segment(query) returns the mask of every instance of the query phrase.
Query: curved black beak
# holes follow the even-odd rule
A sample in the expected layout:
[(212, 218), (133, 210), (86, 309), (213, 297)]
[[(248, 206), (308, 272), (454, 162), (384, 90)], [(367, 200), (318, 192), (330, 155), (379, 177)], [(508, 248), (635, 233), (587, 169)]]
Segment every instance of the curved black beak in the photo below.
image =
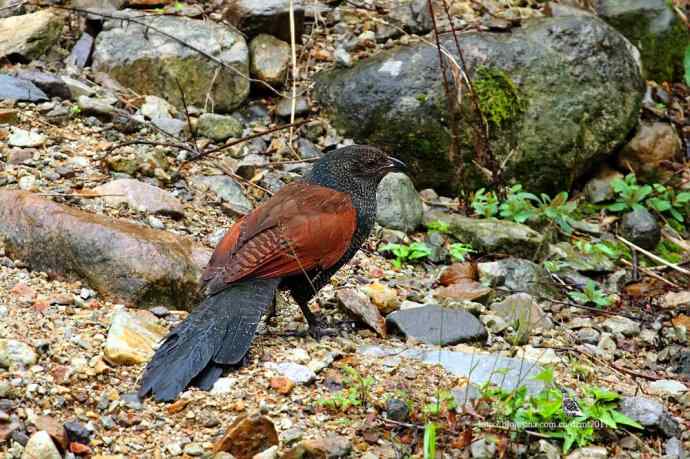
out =
[(387, 165), (385, 169), (390, 172), (393, 171), (404, 172), (408, 169), (405, 163), (401, 161), (396, 158), (389, 156), (388, 155), (389, 165)]

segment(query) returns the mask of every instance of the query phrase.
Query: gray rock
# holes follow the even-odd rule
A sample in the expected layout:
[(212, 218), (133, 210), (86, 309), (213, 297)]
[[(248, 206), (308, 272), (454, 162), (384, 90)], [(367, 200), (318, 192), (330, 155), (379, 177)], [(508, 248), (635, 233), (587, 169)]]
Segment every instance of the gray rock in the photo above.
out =
[(300, 138), (297, 143), (298, 150), (301, 158), (304, 159), (308, 159), (319, 158), (322, 154), (320, 150), (308, 139)]
[[(175, 106), (183, 107), (177, 81), (184, 90), (185, 98), (189, 105), (204, 106), (210, 96), (216, 111), (225, 112), (230, 111), (240, 105), (249, 94), (249, 60), (247, 44), (240, 33), (216, 23), (196, 21), (188, 18), (160, 15), (142, 15), (135, 11), (124, 11), (114, 14), (127, 16), (136, 15), (139, 22), (144, 22), (147, 26), (116, 20), (107, 21), (104, 30), (97, 36), (92, 64), (94, 71), (107, 73), (121, 84), (143, 94), (151, 94), (169, 98)], [(180, 41), (199, 49), (225, 63), (222, 68), (196, 51), (154, 31), (152, 27), (174, 36)]]
[(22, 455), (22, 459), (62, 459), (62, 456), (47, 431), (38, 431), (31, 436), (25, 447)]
[(624, 215), (620, 223), (620, 231), (622, 236), (629, 241), (639, 246), (644, 249), (653, 250), (659, 242), (661, 237), (661, 230), (656, 218), (651, 212), (644, 208), (640, 207)]
[(623, 316), (613, 316), (606, 319), (602, 324), (604, 329), (614, 334), (619, 333), (628, 337), (640, 335), (640, 326), (638, 322)]
[(0, 0), (0, 18), (5, 18), (20, 15), (25, 13), (25, 2), (22, 0)]
[(276, 372), (289, 379), (297, 384), (307, 384), (313, 381), (316, 377), (315, 372), (306, 366), (292, 362), (285, 362), (277, 363), (269, 362), (265, 364), (267, 368)]
[(392, 173), (385, 176), (379, 185), (377, 192), (377, 215), (376, 220), (382, 226), (407, 232), (413, 231), (421, 225), (423, 216), (423, 208), (422, 201), (411, 180), (408, 176), (402, 173)]
[(157, 96), (148, 95), (144, 97), (144, 102), (139, 109), (138, 113), (150, 119), (168, 118), (172, 118), (176, 111), (175, 107), (164, 99)]
[(56, 75), (36, 70), (19, 70), (14, 74), (18, 78), (29, 81), (44, 92), (49, 97), (56, 97), (67, 100), (70, 99), (71, 95), (69, 89), (63, 79)]
[(682, 64), (684, 51), (689, 42), (687, 30), (682, 21), (675, 13), (672, 5), (663, 0), (600, 0), (595, 3), (597, 14), (629, 39), (640, 51), (645, 78), (660, 81), (675, 81), (681, 79), (683, 74)]
[(394, 398), (389, 398), (386, 403), (386, 417), (395, 421), (400, 422), (407, 422), (410, 413), (410, 409), (406, 401)]
[(385, 320), (375, 305), (371, 301), (367, 295), (357, 288), (347, 288), (345, 289), (339, 289), (336, 294), (337, 298), (342, 306), (356, 317), (360, 319), (380, 335), (385, 337), (386, 331)]
[(596, 330), (587, 326), (576, 331), (575, 334), (576, 339), (579, 343), (583, 343), (595, 345), (599, 342), (600, 337), (600, 333)]
[(76, 101), (82, 96), (90, 97), (96, 95), (96, 88), (89, 84), (81, 80), (68, 76), (62, 75), (60, 77), (65, 84), (70, 95), (70, 99)]
[(547, 272), (540, 266), (528, 260), (516, 258), (507, 258), (491, 262), (478, 263), (477, 266), (480, 282), (484, 285), (488, 285), (494, 287), (500, 287), (513, 293), (522, 292), (528, 293), (538, 298), (546, 296), (552, 297), (554, 293), (554, 287), (550, 280)]
[(210, 256), (209, 251), (185, 238), (132, 223), (86, 212), (42, 198), (30, 193), (7, 190), (0, 192), (0, 234), (5, 238), (5, 249), (10, 257), (26, 261), (32, 270), (56, 273), (69, 279), (81, 279), (101, 295), (108, 297), (114, 302), (119, 301), (145, 307), (163, 304), (177, 308), (188, 307), (195, 294), (202, 267), (206, 265)]
[(467, 311), (443, 308), (437, 305), (427, 305), (422, 307), (395, 311), (387, 316), (386, 323), (401, 331), (405, 336), (425, 343), (445, 345), (468, 341), (485, 339), (487, 335), (486, 330), (479, 320)]
[(549, 330), (553, 325), (550, 319), (532, 296), (526, 293), (517, 293), (507, 297), (501, 302), (492, 304), (489, 308), (511, 325), (515, 331), (512, 341), (516, 344), (526, 344), (530, 336), (538, 330)]
[(179, 137), (182, 132), (188, 129), (188, 123), (182, 120), (174, 118), (169, 118), (165, 117), (163, 118), (152, 118), (151, 121), (157, 128), (166, 133), (174, 137)]
[(480, 439), (475, 441), (470, 445), (470, 451), (472, 459), (491, 459), (496, 457), (497, 448), (496, 445), (485, 438)]
[(544, 236), (527, 226), (510, 221), (491, 218), (470, 218), (455, 214), (448, 214), (439, 210), (433, 210), (424, 214), (423, 220), (425, 224), (438, 220), (448, 224), (450, 233), (459, 240), (471, 244), (474, 249), (483, 253), (506, 253), (516, 256), (533, 257), (546, 249), (547, 245), (544, 240)]
[(65, 62), (67, 64), (80, 69), (85, 67), (91, 56), (94, 43), (94, 38), (91, 34), (84, 32), (75, 44)]
[(18, 366), (23, 367), (28, 367), (35, 364), (37, 362), (38, 356), (32, 347), (25, 343), (20, 341), (8, 339), (0, 339), (0, 368), (9, 368)]
[(35, 102), (44, 101), (48, 99), (47, 95), (40, 89), (31, 82), (23, 79), (17, 78), (7, 75), (0, 74), (0, 100), (9, 100)]
[[(238, 28), (250, 38), (262, 33), (272, 35), (289, 43), (291, 37), (290, 30), (289, 14), (290, 0), (233, 0), (227, 3), (227, 7), (223, 14), (225, 19)], [(298, 0), (294, 2), (295, 38), (300, 43), (304, 28), (304, 12), (303, 1)]]
[(243, 126), (234, 116), (230, 116), (208, 113), (204, 113), (199, 118), (197, 124), (197, 130), (199, 134), (212, 140), (217, 142), (221, 142), (231, 137), (238, 137), (242, 136)]
[[(407, 32), (416, 34), (423, 35), (432, 30), (433, 23), (426, 0), (414, 0), (410, 1), (402, 0), (396, 0), (392, 4), (388, 19), (395, 25), (401, 28)], [(398, 35), (398, 32), (392, 36)]]
[(465, 404), (471, 403), (473, 401), (481, 397), (481, 391), (479, 387), (475, 384), (468, 383), (463, 387), (459, 389), (455, 389), (452, 391), (455, 401), (458, 406), (458, 411), (462, 411)]
[[(507, 78), (518, 88), (518, 95), (507, 96), (516, 104), (515, 115), (499, 125), (491, 123), (490, 147), (500, 163), (510, 156), (504, 174), (534, 192), (555, 192), (569, 188), (575, 179), (591, 168), (593, 161), (611, 154), (637, 123), (644, 87), (638, 66), (625, 38), (597, 17), (571, 16), (534, 20), (508, 33), (481, 32), (462, 34), (459, 38), (467, 66), (475, 82), (483, 78), (487, 85), (495, 85)], [(473, 120), (470, 98), (466, 98), (460, 129), (459, 151), (453, 156), (449, 152), (451, 137), (437, 50), (425, 44), (419, 44), (397, 48), (360, 61), (350, 69), (336, 69), (316, 76), (315, 96), (336, 127), (359, 143), (373, 143), (396, 152), (400, 159), (409, 163), (412, 177), (419, 188), (432, 187), (443, 193), (455, 194), (458, 189), (474, 190), (487, 181), (472, 161), (476, 158), (471, 130), (465, 129), (468, 118)], [(442, 44), (453, 54), (456, 48), (450, 35)], [(484, 108), (487, 113), (497, 109), (485, 101)], [(491, 72), (479, 73), (479, 68), (495, 69)], [(581, 123), (587, 117), (587, 126)], [(573, 36), (583, 37), (572, 41)]]
[[(286, 118), (291, 117), (292, 103), (292, 98), (282, 98), (276, 106), (276, 114), (281, 117)], [(299, 116), (304, 114), (309, 111), (309, 104), (307, 98), (304, 96), (298, 96), (295, 100), (295, 116)]]
[(277, 85), (282, 84), (285, 80), (290, 62), (291, 53), (289, 44), (270, 35), (264, 34), (260, 34), (251, 40), (249, 47), (250, 57), (250, 70), (253, 76), (272, 85)]
[(348, 51), (341, 47), (337, 47), (334, 54), (336, 65), (340, 67), (350, 68), (353, 64), (352, 58)]
[(543, 454), (543, 459), (561, 459), (561, 452), (560, 448), (559, 448), (548, 441), (541, 438), (538, 443), (539, 447), (539, 452)]
[(112, 116), (116, 111), (114, 104), (118, 101), (112, 97), (96, 97), (80, 96), (77, 100), (78, 105), (82, 112), (81, 113), (105, 116)]
[(38, 147), (44, 145), (47, 139), (43, 134), (36, 132), (13, 127), (8, 139), (8, 145), (16, 147)]
[(584, 191), (589, 201), (595, 204), (601, 203), (613, 199), (615, 195), (612, 185), (614, 180), (623, 178), (623, 174), (617, 171), (615, 171), (604, 165), (591, 180), (588, 181), (584, 188)]
[(169, 215), (170, 217), (180, 218), (184, 216), (184, 208), (181, 202), (168, 192), (154, 186), (135, 179), (118, 179), (95, 188), (93, 191), (99, 194), (109, 195), (102, 198), (111, 205), (118, 205), (125, 202), (129, 207), (137, 211), (155, 214)]
[(223, 175), (217, 175), (213, 176), (195, 176), (190, 179), (195, 185), (207, 188), (214, 193), (238, 212), (245, 214), (252, 210), (252, 205), (245, 195), (243, 189), (230, 177)]
[(34, 13), (0, 19), (0, 58), (11, 57), (18, 57), (25, 61), (29, 61), (40, 57), (56, 43), (60, 37), (63, 28), (65, 15), (51, 8), (46, 8)]
[(668, 438), (680, 435), (680, 426), (672, 416), (661, 403), (653, 399), (637, 396), (639, 397), (623, 397), (620, 404), (620, 412), (638, 422), (644, 427), (654, 429), (664, 433)]

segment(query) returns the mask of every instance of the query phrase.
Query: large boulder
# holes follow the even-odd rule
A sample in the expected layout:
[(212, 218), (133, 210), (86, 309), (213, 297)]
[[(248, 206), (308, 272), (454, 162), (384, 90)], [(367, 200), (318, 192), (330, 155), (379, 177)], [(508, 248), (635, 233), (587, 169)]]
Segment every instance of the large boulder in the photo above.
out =
[(683, 57), (690, 40), (686, 26), (681, 19), (674, 11), (672, 3), (666, 0), (596, 0), (596, 11), (599, 16), (628, 38), (640, 51), (645, 78), (660, 81), (676, 81), (682, 79), (683, 71)]
[(61, 35), (64, 23), (64, 16), (52, 9), (45, 9), (34, 13), (0, 19), (0, 58), (12, 58), (27, 61), (40, 57), (57, 42)]
[(4, 237), (6, 250), (10, 256), (23, 260), (33, 269), (84, 280), (102, 295), (140, 307), (154, 306), (164, 304), (173, 308), (186, 308), (194, 297), (202, 267), (208, 261), (209, 251), (175, 235), (100, 215), (96, 215), (50, 201), (30, 193), (15, 191), (1, 191), (0, 196), (0, 237)]
[[(636, 124), (644, 86), (632, 47), (624, 37), (600, 19), (588, 16), (535, 19), (509, 34), (481, 32), (462, 34), (459, 39), (468, 71), (480, 96), (480, 105), (490, 127), (489, 144), (498, 162), (506, 161), (505, 178), (521, 182), (530, 191), (552, 192), (569, 188), (575, 179), (595, 162), (613, 152)], [(450, 152), (451, 137), (446, 99), (437, 50), (424, 42), (410, 46), (396, 48), (362, 61), (351, 69), (339, 69), (317, 75), (315, 96), (329, 114), (335, 126), (359, 142), (379, 145), (407, 162), (418, 187), (433, 187), (454, 194), (461, 189), (473, 189), (484, 184), (486, 175), (477, 170), (472, 125), (477, 122), (469, 96), (465, 93), (459, 121), (459, 152)], [(457, 53), (453, 37), (442, 37), (443, 46), (451, 53)]]
[[(230, 111), (240, 105), (249, 93), (249, 57), (247, 43), (241, 34), (233, 29), (211, 22), (203, 22), (187, 18), (158, 15), (143, 16), (138, 12), (126, 10), (116, 14), (126, 17), (136, 16), (137, 23), (118, 20), (106, 21), (104, 31), (97, 36), (93, 58), (93, 70), (107, 73), (120, 83), (142, 94), (150, 94), (164, 97), (181, 108), (182, 102), (178, 81), (183, 90), (187, 104), (203, 106), (211, 99), (215, 111), (222, 112)], [(198, 50), (225, 64), (221, 65), (201, 54)]]

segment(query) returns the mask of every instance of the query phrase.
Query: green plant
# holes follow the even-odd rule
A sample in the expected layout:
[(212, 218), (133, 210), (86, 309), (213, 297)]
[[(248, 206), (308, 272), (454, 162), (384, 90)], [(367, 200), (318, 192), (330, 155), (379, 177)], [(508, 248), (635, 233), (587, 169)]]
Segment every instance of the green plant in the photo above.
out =
[(586, 255), (603, 255), (612, 259), (617, 259), (628, 253), (627, 248), (621, 243), (602, 241), (593, 243), (582, 239), (579, 239), (574, 242), (575, 247), (582, 253)]
[(336, 393), (332, 397), (326, 398), (320, 398), (317, 402), (319, 405), (329, 409), (345, 412), (350, 408), (368, 404), (370, 390), (375, 381), (371, 376), (366, 377), (362, 377), (358, 371), (349, 366), (342, 368), (346, 375), (345, 384), (346, 388)]
[(682, 224), (690, 211), (690, 192), (685, 191), (677, 193), (674, 189), (658, 184), (653, 184), (654, 195), (648, 198), (646, 202), (647, 206), (655, 210), (660, 213), (669, 213), (673, 219)]
[(564, 392), (555, 386), (552, 368), (547, 368), (533, 378), (544, 383), (544, 388), (534, 396), (529, 396), (525, 385), (511, 391), (504, 389), (485, 386), (482, 390), (483, 397), (495, 400), (494, 407), (497, 417), (513, 421), (519, 431), (536, 430), (543, 434), (563, 441), (563, 450), (566, 454), (574, 445), (581, 447), (591, 444), (595, 437), (595, 425), (600, 424), (615, 430), (622, 426), (627, 426), (642, 429), (640, 424), (617, 411), (617, 403), (620, 397), (617, 393), (594, 387), (586, 387), (584, 391), (585, 398), (579, 401), (579, 413), (575, 418), (568, 414), (564, 408)]
[(463, 262), (469, 254), (474, 252), (471, 245), (463, 243), (454, 243), (449, 246), (449, 252), (452, 259), (457, 262)]
[(390, 243), (386, 244), (378, 250), (381, 252), (391, 252), (395, 257), (393, 264), (396, 268), (401, 268), (403, 263), (411, 262), (429, 257), (432, 253), (430, 248), (425, 244), (421, 242), (415, 242), (409, 245)]
[(481, 188), (476, 191), (470, 204), (475, 213), (486, 218), (494, 217), (498, 212), (499, 200), (494, 192), (486, 192), (484, 188)]
[(686, 85), (690, 86), (690, 45), (688, 45), (685, 50), (683, 62), (684, 70), (684, 78)]
[(435, 231), (440, 233), (445, 234), (449, 233), (449, 224), (446, 222), (439, 220), (435, 220), (427, 223), (425, 225), (429, 231)]
[(424, 459), (436, 459), (436, 424), (433, 422), (429, 422), (425, 424), (424, 433), (423, 445)]
[(69, 109), (70, 115), (73, 117), (75, 117), (81, 114), (82, 112), (81, 107), (80, 107), (77, 105), (72, 105)]
[(612, 301), (612, 297), (604, 293), (594, 281), (589, 279), (582, 291), (577, 291), (569, 292), (568, 295), (571, 299), (580, 304), (586, 305), (587, 304), (593, 304), (600, 308), (602, 308), (611, 305)]
[(423, 413), (428, 416), (437, 416), (444, 412), (449, 412), (457, 408), (457, 403), (454, 396), (451, 391), (445, 390), (440, 390), (436, 401), (426, 404), (423, 408)]
[(618, 178), (613, 180), (611, 185), (615, 193), (617, 194), (615, 202), (607, 206), (607, 209), (613, 212), (620, 212), (644, 208), (644, 200), (652, 193), (653, 189), (651, 185), (639, 185), (634, 174), (630, 173), (623, 179)]
[(512, 81), (507, 73), (501, 69), (479, 66), (474, 77), (474, 89), (477, 96), (481, 113), (497, 127), (501, 127), (504, 122), (512, 120), (526, 110), (526, 104), (523, 99), (518, 87)]
[(662, 239), (658, 245), (655, 250), (660, 257), (672, 263), (677, 264), (683, 262), (683, 257), (684, 251), (682, 247), (666, 239)]
[(499, 207), (501, 217), (505, 219), (509, 219), (519, 223), (523, 223), (533, 217), (537, 216), (538, 212), (532, 202), (540, 202), (536, 195), (523, 191), (522, 185), (518, 184), (511, 187), (508, 192), (506, 199)]
[(577, 201), (568, 201), (568, 193), (564, 191), (559, 193), (552, 199), (547, 194), (541, 194), (538, 204), (539, 213), (544, 218), (557, 224), (562, 231), (567, 235), (572, 234), (573, 230), (572, 225), (573, 219), (572, 215), (577, 207)]

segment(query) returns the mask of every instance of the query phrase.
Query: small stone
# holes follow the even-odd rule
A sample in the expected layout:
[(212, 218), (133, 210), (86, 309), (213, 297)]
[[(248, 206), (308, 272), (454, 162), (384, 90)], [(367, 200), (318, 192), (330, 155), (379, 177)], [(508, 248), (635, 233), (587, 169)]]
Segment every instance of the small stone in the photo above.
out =
[(195, 457), (200, 456), (204, 454), (204, 448), (200, 445), (197, 443), (188, 443), (184, 448), (184, 453), (190, 456)]
[(4, 339), (0, 339), (0, 368), (9, 368), (17, 366), (24, 367), (29, 367), (37, 363), (38, 357), (36, 353), (32, 347), (20, 341)]
[(140, 114), (150, 119), (154, 119), (173, 118), (176, 111), (175, 107), (164, 99), (157, 96), (148, 95), (144, 97), (144, 102), (139, 109)]
[(283, 362), (279, 363), (267, 362), (265, 366), (269, 369), (274, 371), (286, 377), (297, 384), (307, 384), (311, 382), (316, 378), (316, 373), (306, 366), (290, 362)]
[(473, 442), (470, 446), (470, 451), (472, 459), (490, 459), (495, 457), (496, 453), (496, 445), (485, 438), (483, 438)]
[(249, 213), (253, 207), (251, 203), (245, 195), (243, 190), (240, 185), (231, 178), (225, 175), (205, 176), (198, 175), (191, 178), (192, 183), (198, 186), (207, 188), (214, 193), (224, 201), (228, 202), (232, 207), (242, 214)]
[(68, 439), (66, 430), (58, 420), (49, 416), (38, 416), (33, 422), (33, 423), (38, 431), (44, 431), (49, 434), (53, 441), (55, 441), (60, 448), (65, 449), (68, 445)]
[(583, 343), (596, 345), (599, 341), (600, 337), (600, 333), (596, 330), (589, 327), (585, 327), (580, 329), (575, 332), (576, 339), (579, 343)]
[(388, 418), (398, 422), (407, 422), (410, 413), (410, 409), (407, 403), (403, 400), (392, 398), (386, 402), (386, 414)]
[(560, 448), (559, 448), (548, 441), (541, 438), (538, 443), (539, 445), (539, 450), (545, 457), (545, 459), (561, 459), (561, 452)]
[(214, 444), (213, 453), (224, 452), (228, 452), (242, 458), (249, 458), (279, 443), (278, 435), (275, 427), (271, 420), (264, 416), (241, 416), (236, 419), (228, 428), (223, 436)]
[(657, 394), (663, 396), (679, 397), (689, 390), (683, 383), (678, 381), (669, 379), (661, 379), (653, 382), (649, 384), (650, 393)]
[(664, 446), (666, 458), (671, 459), (685, 459), (686, 455), (682, 443), (679, 439), (674, 437), (667, 440)]
[(47, 95), (40, 89), (30, 81), (13, 77), (9, 75), (0, 74), (0, 100), (4, 100), (36, 102), (44, 101), (48, 99)]
[(129, 311), (122, 309), (115, 312), (112, 319), (104, 349), (104, 353), (107, 360), (116, 365), (127, 365), (145, 363), (150, 359), (154, 352), (153, 348), (165, 335), (167, 331), (157, 324), (155, 316), (146, 310)]
[(236, 381), (235, 379), (228, 377), (222, 377), (217, 380), (214, 384), (210, 392), (213, 395), (221, 395), (230, 393), (233, 386), (235, 385)]
[(679, 306), (690, 305), (690, 291), (686, 290), (687, 291), (673, 292), (669, 292), (664, 295), (663, 299), (663, 303), (664, 307), (669, 308), (674, 308)]
[(612, 333), (619, 333), (627, 337), (640, 335), (640, 327), (638, 322), (623, 316), (613, 316), (606, 319), (602, 324), (604, 329)]
[(116, 111), (114, 104), (118, 101), (113, 97), (91, 97), (82, 95), (77, 98), (78, 106), (84, 114), (90, 114), (104, 116), (112, 116)]
[(537, 348), (527, 345), (517, 351), (516, 358), (524, 359), (546, 365), (556, 365), (563, 362), (562, 361), (553, 349), (545, 348)]
[(179, 443), (170, 443), (165, 446), (165, 449), (173, 456), (177, 456), (182, 454), (182, 448)]
[[(276, 106), (276, 114), (280, 117), (287, 118), (291, 116), (292, 108), (292, 98), (282, 98)], [(295, 116), (299, 116), (305, 114), (309, 111), (309, 102), (305, 96), (298, 96), (295, 100)]]
[(489, 307), (495, 314), (501, 317), (516, 330), (515, 340), (515, 344), (525, 344), (531, 336), (538, 330), (549, 330), (553, 325), (550, 319), (532, 296), (526, 293), (516, 293), (505, 298), (502, 302), (493, 304)]
[(44, 431), (38, 431), (31, 436), (24, 449), (22, 459), (62, 459), (62, 456), (53, 442), (48, 432)]
[(607, 451), (605, 447), (595, 446), (590, 446), (581, 448), (575, 450), (566, 457), (566, 459), (607, 459), (608, 455)]
[(304, 440), (288, 450), (284, 455), (282, 459), (322, 458), (330, 458), (334, 459), (351, 457), (352, 445), (350, 440), (342, 436), (335, 435), (331, 435), (324, 438), (309, 440)]
[(249, 47), (250, 53), (250, 72), (258, 79), (274, 85), (283, 84), (286, 77), (288, 68), (290, 61), (290, 45), (285, 42), (267, 34), (260, 34), (251, 40)]
[(630, 142), (622, 148), (618, 156), (619, 166), (626, 169), (632, 168), (639, 180), (663, 182), (673, 175), (673, 171), (668, 169), (664, 164), (677, 160), (682, 149), (681, 140), (671, 123), (641, 121), (637, 134)]
[(26, 175), (19, 179), (18, 184), (20, 189), (26, 191), (35, 191), (37, 187), (36, 185), (37, 179), (32, 175)]
[(16, 147), (38, 147), (44, 145), (47, 139), (45, 136), (39, 133), (18, 128), (11, 128), (11, 133), (8, 140), (8, 145)]
[(200, 135), (217, 142), (222, 142), (232, 137), (238, 137), (242, 136), (243, 126), (234, 116), (209, 113), (204, 113), (199, 118), (197, 122), (197, 130)]
[(391, 173), (386, 175), (380, 183), (377, 190), (377, 222), (382, 226), (403, 231), (410, 232), (414, 230), (421, 225), (423, 216), (423, 210), (422, 201), (411, 180), (408, 176), (402, 173)]
[(129, 207), (136, 211), (155, 214), (166, 215), (176, 218), (180, 218), (184, 216), (184, 208), (181, 202), (176, 198), (166, 191), (135, 179), (118, 179), (97, 187), (93, 189), (94, 193), (105, 195), (103, 198), (105, 202), (111, 205), (116, 206), (122, 203), (126, 203)]
[(613, 199), (615, 194), (612, 184), (614, 180), (623, 178), (624, 175), (605, 166), (584, 186), (584, 191), (589, 201), (595, 204), (601, 203)]
[(620, 230), (623, 237), (634, 244), (646, 250), (653, 250), (657, 245), (661, 237), (661, 230), (656, 218), (646, 208), (638, 208), (625, 214), (621, 220), (620, 225)]
[(286, 395), (290, 393), (296, 384), (290, 379), (284, 376), (279, 376), (271, 378), (270, 383), (271, 388), (277, 392), (281, 394)]
[(334, 54), (335, 60), (338, 67), (348, 68), (352, 67), (353, 63), (352, 58), (348, 51), (342, 47), (337, 47)]
[(378, 282), (375, 282), (366, 286), (362, 287), (362, 291), (367, 295), (383, 314), (387, 314), (398, 309), (398, 294), (396, 290)]

